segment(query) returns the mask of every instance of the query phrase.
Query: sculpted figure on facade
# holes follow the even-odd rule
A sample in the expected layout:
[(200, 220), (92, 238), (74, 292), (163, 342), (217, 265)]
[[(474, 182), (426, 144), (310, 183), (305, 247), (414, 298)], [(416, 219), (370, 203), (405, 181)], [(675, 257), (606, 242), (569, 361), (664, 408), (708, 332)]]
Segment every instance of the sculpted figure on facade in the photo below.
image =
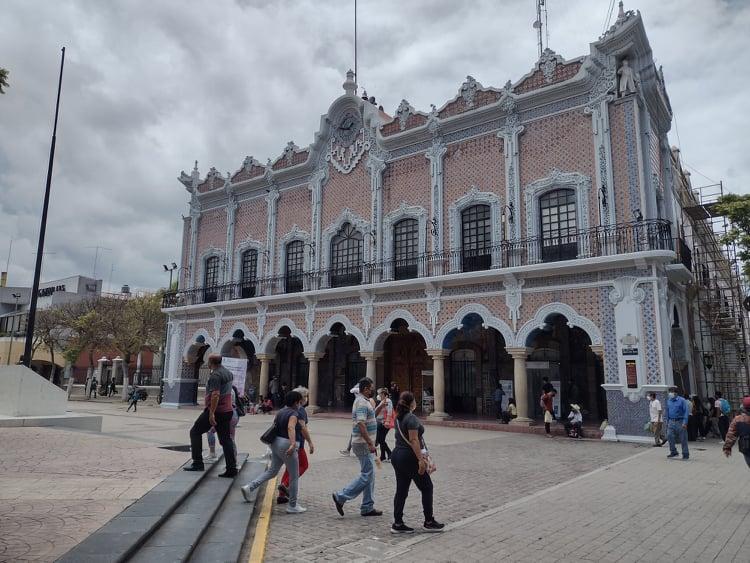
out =
[(618, 87), (619, 96), (622, 97), (628, 94), (636, 92), (635, 74), (626, 57), (621, 61), (621, 65), (617, 72), (619, 79), (619, 89)]

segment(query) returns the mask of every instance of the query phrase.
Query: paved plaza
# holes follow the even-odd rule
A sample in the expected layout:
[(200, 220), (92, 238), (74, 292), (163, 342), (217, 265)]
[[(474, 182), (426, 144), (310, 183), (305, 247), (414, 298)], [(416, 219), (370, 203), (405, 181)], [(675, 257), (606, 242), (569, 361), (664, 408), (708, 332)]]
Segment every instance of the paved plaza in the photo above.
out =
[[(311, 458), (311, 467), (300, 483), (300, 501), (310, 511), (293, 517), (273, 507), (265, 561), (529, 561), (545, 559), (559, 561), (746, 561), (750, 542), (750, 472), (740, 456), (724, 459), (716, 442), (692, 444), (691, 461), (666, 460), (666, 450), (633, 445), (454, 428), (427, 427), (427, 436), (439, 467), (434, 477), (436, 517), (447, 524), (444, 534), (390, 535), (394, 474), (388, 463), (377, 470), (376, 505), (385, 512), (380, 518), (360, 518), (356, 501), (347, 505), (344, 519), (335, 514), (329, 493), (357, 475), (357, 459), (337, 454), (345, 444), (349, 425), (347, 419), (311, 418), (311, 428), (318, 450)], [(73, 410), (104, 415), (102, 434), (47, 428), (11, 428), (0, 434), (0, 561), (53, 561), (143, 494), (187, 460), (188, 454), (159, 448), (166, 445), (184, 445), (196, 410), (168, 410), (142, 404), (137, 414), (127, 413), (120, 402), (71, 402)], [(258, 438), (272, 418), (260, 415), (243, 418), (238, 429), (239, 448), (256, 456), (264, 452)], [(419, 493), (413, 489), (407, 502), (405, 521), (413, 526), (422, 523)]]

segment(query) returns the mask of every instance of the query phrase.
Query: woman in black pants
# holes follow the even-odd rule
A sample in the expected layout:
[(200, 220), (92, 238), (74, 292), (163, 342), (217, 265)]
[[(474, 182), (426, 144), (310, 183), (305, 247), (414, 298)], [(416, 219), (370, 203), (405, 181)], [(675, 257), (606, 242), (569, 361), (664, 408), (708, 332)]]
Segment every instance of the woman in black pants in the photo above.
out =
[(424, 515), (424, 530), (431, 532), (439, 532), (443, 530), (444, 524), (437, 522), (433, 515), (433, 486), (430, 476), (427, 472), (427, 453), (423, 439), (424, 427), (413, 413), (416, 407), (414, 395), (410, 392), (404, 391), (400, 396), (396, 409), (397, 415), (395, 423), (396, 433), (396, 444), (391, 456), (391, 460), (396, 476), (397, 485), (394, 501), (394, 522), (391, 528), (391, 533), (413, 533), (414, 529), (405, 525), (403, 521), (403, 513), (410, 486), (413, 480), (422, 495), (422, 503)]

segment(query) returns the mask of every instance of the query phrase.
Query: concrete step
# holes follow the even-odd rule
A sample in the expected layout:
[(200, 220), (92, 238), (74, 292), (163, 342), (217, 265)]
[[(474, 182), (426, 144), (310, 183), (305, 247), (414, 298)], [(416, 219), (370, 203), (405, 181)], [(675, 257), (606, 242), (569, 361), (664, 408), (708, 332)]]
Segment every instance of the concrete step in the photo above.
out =
[(245, 502), (241, 492), (240, 487), (256, 478), (266, 470), (266, 460), (254, 459), (245, 462), (234, 484), (213, 520), (189, 558), (189, 563), (237, 563), (251, 518), (255, 509), (255, 503), (256, 493), (253, 494), (253, 502), (249, 503)]
[[(219, 478), (218, 474), (224, 471), (224, 463), (215, 463), (211, 470), (206, 472), (206, 476), (191, 493), (146, 541), (139, 546), (137, 551), (127, 560), (132, 563), (180, 563), (188, 559), (216, 514), (236, 479)], [(238, 466), (242, 467), (248, 454), (238, 454)]]
[[(189, 466), (192, 462), (187, 462), (146, 494), (57, 560), (60, 563), (115, 563), (127, 560), (182, 504), (189, 495), (193, 492), (212, 470), (220, 466), (223, 470), (224, 462), (220, 459), (212, 465), (206, 462), (206, 472), (183, 472), (183, 467)], [(233, 481), (228, 479), (219, 479), (223, 481)]]

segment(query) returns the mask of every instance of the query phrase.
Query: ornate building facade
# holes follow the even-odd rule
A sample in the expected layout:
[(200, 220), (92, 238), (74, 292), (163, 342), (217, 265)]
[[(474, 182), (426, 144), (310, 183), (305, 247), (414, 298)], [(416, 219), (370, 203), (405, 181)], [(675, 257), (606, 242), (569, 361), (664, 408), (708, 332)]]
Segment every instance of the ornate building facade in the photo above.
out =
[[(676, 167), (667, 139), (672, 116), (661, 70), (656, 67), (640, 14), (621, 10), (616, 23), (590, 47), (590, 54), (569, 60), (547, 49), (527, 75), (498, 89), (484, 86), (469, 76), (451, 101), (422, 113), (403, 100), (392, 117), (359, 94), (351, 70), (343, 84), (344, 92), (323, 115), (313, 144), (302, 149), (290, 142), (279, 157), (264, 165), (248, 156), (234, 174), (183, 172), (179, 179), (190, 194), (190, 215), (184, 219), (180, 291), (165, 296), (165, 311), (169, 314), (164, 405), (193, 404), (203, 361), (209, 352), (249, 358), (249, 379), (266, 395), (270, 378), (310, 387), (312, 409), (345, 407), (352, 402), (347, 390), (365, 373), (381, 385), (392, 380), (421, 396), (430, 389), (432, 417), (493, 416), (491, 396), (499, 380), (507, 383), (518, 403), (519, 423), (539, 416), (540, 379), (546, 375), (559, 390), (563, 404), (580, 403), (589, 421), (607, 419), (620, 436), (640, 436), (647, 414), (646, 391), (663, 391), (674, 382), (671, 345), (673, 309), (686, 318), (685, 284), (693, 277), (679, 243), (680, 201), (675, 197)], [(687, 375), (695, 381), (690, 354), (685, 354)]]

